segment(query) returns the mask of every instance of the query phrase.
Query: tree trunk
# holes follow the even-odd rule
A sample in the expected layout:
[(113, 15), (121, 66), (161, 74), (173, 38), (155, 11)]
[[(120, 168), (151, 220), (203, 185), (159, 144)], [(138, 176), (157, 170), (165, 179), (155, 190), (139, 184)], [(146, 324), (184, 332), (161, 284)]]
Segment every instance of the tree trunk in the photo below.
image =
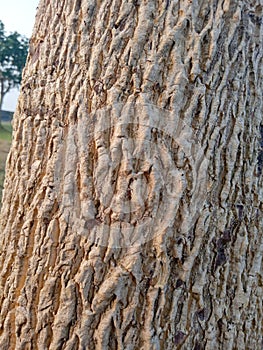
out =
[[(0, 80), (0, 110), (2, 110), (3, 102), (5, 94), (4, 91), (4, 81), (2, 80)], [(1, 121), (1, 116), (0, 118), (0, 123)]]
[(30, 46), (30, 54), (24, 74), (19, 101), (14, 120), (14, 137), (8, 160), (1, 223), (1, 297), (0, 346), (1, 350), (18, 349), (215, 349), (262, 349), (262, 290), (263, 286), (262, 265), (263, 242), (262, 187), (263, 130), (262, 121), (262, 6), (259, 1), (162, 1), (77, 0), (71, 1), (41, 0)]
[[(6, 89), (5, 86), (5, 82), (3, 78), (1, 76), (1, 71), (0, 73), (0, 111), (1, 111), (3, 106), (4, 98), (9, 91), (10, 91), (11, 87), (11, 85), (8, 85)], [(2, 121), (1, 118), (1, 114), (0, 116), (0, 126)]]

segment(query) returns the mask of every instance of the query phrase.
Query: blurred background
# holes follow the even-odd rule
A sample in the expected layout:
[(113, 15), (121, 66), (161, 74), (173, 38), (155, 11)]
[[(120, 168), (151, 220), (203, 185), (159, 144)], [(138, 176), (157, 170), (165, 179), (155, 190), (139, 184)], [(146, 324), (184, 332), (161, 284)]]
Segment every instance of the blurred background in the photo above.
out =
[[(34, 24), (35, 16), (39, 0), (0, 0), (0, 20), (4, 25), (6, 33), (17, 32), (24, 37), (30, 38)], [(13, 88), (6, 95), (4, 99), (2, 108), (3, 110), (14, 111), (16, 106), (19, 91), (18, 88)]]
[(5, 165), (7, 156), (10, 148), (12, 136), (12, 123), (13, 113), (15, 110), (18, 98), (22, 71), (25, 63), (28, 49), (28, 42), (31, 36), (34, 24), (36, 12), (39, 0), (0, 0), (0, 208), (1, 206), (2, 192), (5, 173)]

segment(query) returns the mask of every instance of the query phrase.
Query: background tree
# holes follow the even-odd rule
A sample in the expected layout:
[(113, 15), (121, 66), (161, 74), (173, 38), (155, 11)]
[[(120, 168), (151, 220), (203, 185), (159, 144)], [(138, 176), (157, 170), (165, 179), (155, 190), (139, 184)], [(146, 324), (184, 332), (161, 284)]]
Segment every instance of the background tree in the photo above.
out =
[(5, 33), (4, 25), (2, 21), (0, 21), (0, 110), (2, 109), (3, 101), (6, 94), (14, 87), (18, 87), (21, 81), (22, 75), (22, 71), (25, 64), (28, 51), (28, 39), (16, 32), (8, 34)]
[(261, 136), (262, 124), (262, 3), (256, 0), (250, 1), (176, 1), (80, 0), (68, 1), (48, 0), (40, 3), (15, 117), (13, 142), (8, 160), (1, 220), (0, 241), (1, 252), (0, 349), (15, 349), (185, 349), (262, 349), (263, 243)]

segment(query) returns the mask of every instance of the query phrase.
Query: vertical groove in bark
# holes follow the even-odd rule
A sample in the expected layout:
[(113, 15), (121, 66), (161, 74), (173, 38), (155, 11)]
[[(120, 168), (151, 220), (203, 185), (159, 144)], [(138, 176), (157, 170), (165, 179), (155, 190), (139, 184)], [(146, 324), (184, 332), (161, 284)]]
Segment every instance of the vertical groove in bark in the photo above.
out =
[[(41, 0), (14, 122), (14, 138), (8, 160), (1, 223), (1, 278), (0, 349), (9, 349), (261, 349), (262, 345), (262, 199), (262, 4), (258, 1), (206, 1), (202, 3), (185, 1), (111, 1), (73, 0), (69, 1)], [(209, 161), (206, 201), (202, 205), (200, 217), (193, 219), (195, 208), (191, 190), (194, 181), (192, 168), (176, 154), (176, 167), (188, 176), (178, 207), (174, 213), (172, 224), (140, 247), (111, 248), (112, 240), (101, 246), (90, 240), (94, 228), (102, 219), (109, 220), (109, 227), (123, 219), (108, 213), (106, 194), (102, 192), (104, 174), (110, 174), (111, 169), (102, 150), (102, 135), (92, 141), (86, 133), (93, 127), (91, 117), (94, 111), (121, 104), (126, 107), (134, 103), (145, 106), (138, 118), (139, 127), (132, 130), (133, 135), (143, 135), (131, 151), (145, 152), (148, 161), (156, 150), (147, 150), (147, 133), (140, 127), (147, 118), (147, 106), (152, 105), (172, 112), (190, 126), (201, 144)], [(83, 228), (80, 221), (75, 225), (65, 217), (65, 213), (85, 214)], [(109, 131), (102, 124), (100, 131), (108, 131), (111, 145), (118, 147), (118, 134)], [(151, 187), (157, 188), (161, 181), (158, 172), (149, 175)], [(116, 175), (120, 181), (129, 175), (120, 171)], [(175, 151), (171, 138), (167, 141), (172, 155)], [(171, 174), (167, 172), (165, 182), (173, 183)], [(140, 198), (139, 189), (134, 187), (134, 193)], [(112, 119), (116, 120), (118, 112), (114, 110)], [(158, 119), (156, 129), (165, 121)], [(125, 157), (123, 142), (120, 156)], [(172, 120), (167, 124), (173, 130)]]

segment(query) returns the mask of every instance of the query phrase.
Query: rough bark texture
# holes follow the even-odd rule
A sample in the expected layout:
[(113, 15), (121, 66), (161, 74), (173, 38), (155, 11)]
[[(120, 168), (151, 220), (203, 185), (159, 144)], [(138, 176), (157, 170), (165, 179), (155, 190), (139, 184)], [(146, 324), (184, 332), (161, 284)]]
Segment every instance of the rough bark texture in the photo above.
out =
[[(262, 298), (263, 294), (262, 257), (263, 250), (262, 181), (263, 137), (262, 114), (262, 1), (200, 1), (41, 0), (14, 122), (14, 136), (8, 162), (1, 222), (1, 295), (0, 350), (19, 349), (196, 349), (262, 349)], [(205, 201), (202, 187), (198, 199), (200, 166), (195, 156), (194, 170), (186, 150), (189, 132), (174, 136), (181, 120), (189, 126), (208, 162), (206, 170)], [(134, 245), (118, 246), (110, 232), (122, 234), (128, 227), (140, 225), (141, 235), (146, 227), (155, 230), (151, 238)], [(108, 114), (104, 107), (120, 105), (124, 108), (135, 103), (141, 107), (135, 121), (127, 113), (120, 129), (113, 129), (120, 113), (114, 109)], [(155, 140), (164, 140), (165, 154), (161, 152)], [(115, 210), (123, 201), (135, 207)], [(110, 124), (103, 124), (105, 115), (110, 115)], [(130, 188), (124, 185), (132, 173)], [(101, 226), (105, 232), (94, 238)], [(164, 112), (157, 113), (151, 109), (152, 105)], [(134, 156), (140, 164), (129, 164)], [(103, 110), (102, 116), (96, 116), (96, 110)]]

